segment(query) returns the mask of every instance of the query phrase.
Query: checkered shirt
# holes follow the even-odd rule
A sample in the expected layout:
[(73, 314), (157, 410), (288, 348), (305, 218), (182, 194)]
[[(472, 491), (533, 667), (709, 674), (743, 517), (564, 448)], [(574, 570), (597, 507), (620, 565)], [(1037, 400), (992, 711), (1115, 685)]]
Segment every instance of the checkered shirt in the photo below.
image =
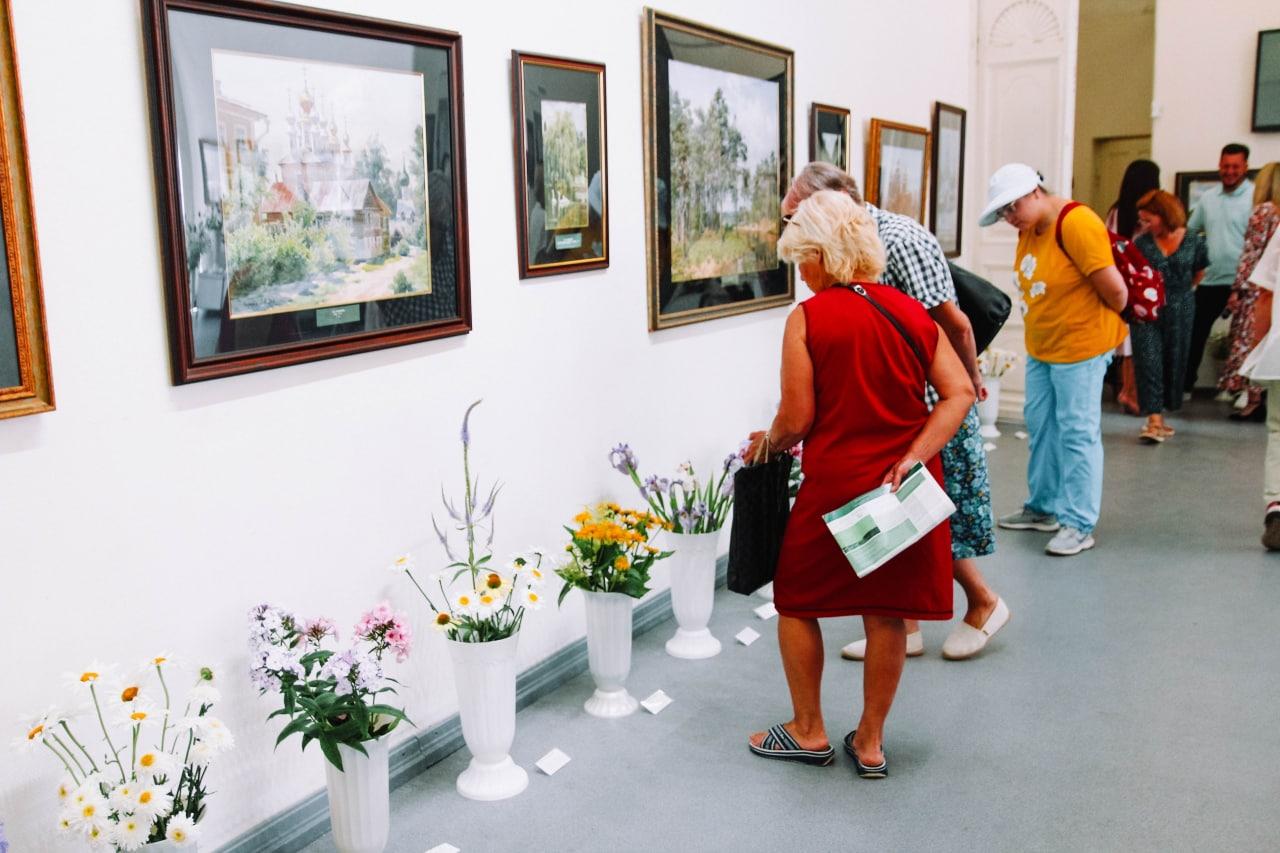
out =
[[(956, 301), (957, 297), (946, 259), (935, 237), (919, 224), (908, 217), (883, 210), (866, 203), (866, 208), (876, 223), (879, 235), (885, 249), (887, 263), (880, 282), (892, 287), (917, 300), (927, 310), (949, 301)], [(926, 384), (925, 399), (931, 410), (938, 399), (937, 391)]]

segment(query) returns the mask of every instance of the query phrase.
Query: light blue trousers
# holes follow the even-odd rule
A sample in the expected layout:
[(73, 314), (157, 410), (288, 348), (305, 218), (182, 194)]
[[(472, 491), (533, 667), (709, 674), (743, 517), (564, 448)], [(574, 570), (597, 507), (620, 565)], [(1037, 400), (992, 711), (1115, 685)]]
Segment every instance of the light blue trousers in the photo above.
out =
[(1061, 524), (1090, 534), (1099, 518), (1103, 480), (1103, 450), (1101, 432), (1101, 393), (1107, 367), (1113, 357), (1110, 352), (1084, 361), (1067, 364), (1046, 363), (1027, 357), (1024, 413), (1030, 438), (1030, 457), (1028, 467), (1029, 496), (1025, 508), (1035, 512), (1056, 515)]

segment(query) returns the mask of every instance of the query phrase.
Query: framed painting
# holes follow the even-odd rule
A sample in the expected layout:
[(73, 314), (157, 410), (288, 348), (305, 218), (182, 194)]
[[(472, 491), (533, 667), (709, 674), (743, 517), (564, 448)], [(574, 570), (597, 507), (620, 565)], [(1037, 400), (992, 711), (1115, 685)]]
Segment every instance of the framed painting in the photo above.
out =
[(925, 203), (930, 157), (930, 132), (925, 128), (874, 118), (870, 122), (870, 131), (868, 143), (865, 196), (867, 201), (883, 209), (910, 217), (921, 224), (925, 224)]
[(525, 278), (602, 268), (609, 266), (608, 192), (605, 75), (605, 65), (513, 51), (512, 59), (516, 189), (520, 278)]
[(410, 25), (253, 0), (142, 0), (150, 82), (155, 161), (174, 381), (185, 383), (467, 333), (471, 327), (467, 234), (460, 35)]
[(642, 68), (649, 329), (655, 330), (789, 304), (795, 299), (792, 267), (779, 259), (776, 244), (781, 229), (780, 203), (792, 170), (792, 119), (794, 59), (793, 51), (645, 8), (642, 43)]
[(0, 419), (51, 411), (55, 406), (50, 366), (34, 217), (33, 213), (23, 115), (9, 4), (5, 4), (0, 20)]
[[(1193, 210), (1203, 192), (1220, 183), (1219, 173), (1215, 170), (1206, 170), (1202, 171), (1177, 172), (1175, 176), (1175, 187), (1174, 194), (1179, 198), (1188, 214)], [(1251, 169), (1246, 173), (1246, 177), (1251, 180), (1256, 177), (1258, 169)]]
[(953, 258), (961, 254), (961, 244), (963, 205), (966, 110), (940, 102), (935, 102), (932, 125), (932, 165), (930, 181), (930, 229), (938, 240), (946, 257)]
[(850, 111), (839, 107), (816, 103), (811, 103), (809, 138), (809, 160), (829, 163), (847, 172), (849, 167)]
[(1273, 29), (1259, 32), (1253, 95), (1252, 128), (1253, 132), (1272, 131), (1280, 131), (1280, 29)]

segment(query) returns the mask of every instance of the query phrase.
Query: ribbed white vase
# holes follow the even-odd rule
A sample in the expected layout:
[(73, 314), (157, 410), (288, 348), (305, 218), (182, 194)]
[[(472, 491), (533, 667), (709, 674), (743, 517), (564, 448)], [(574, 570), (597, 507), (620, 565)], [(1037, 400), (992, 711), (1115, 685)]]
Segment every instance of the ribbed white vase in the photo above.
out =
[(713, 609), (716, 573), (716, 550), (720, 533), (716, 532), (695, 534), (667, 533), (665, 542), (673, 554), (668, 560), (672, 607), (678, 627), (675, 634), (665, 645), (668, 655), (682, 659), (702, 659), (712, 657), (720, 653), (722, 643), (711, 634), (708, 625)]
[(198, 842), (192, 842), (184, 846), (180, 846), (173, 842), (166, 840), (146, 844), (137, 849), (146, 853), (198, 853)]
[(984, 377), (983, 382), (988, 394), (987, 399), (977, 402), (978, 413), (980, 424), (980, 436), (988, 438), (994, 438), (1002, 436), (997, 426), (999, 411), (1000, 394), (1001, 382), (999, 378), (989, 377)]
[(344, 769), (340, 771), (326, 760), (325, 765), (333, 840), (339, 853), (381, 853), (386, 845), (389, 833), (389, 804), (388, 737), (362, 743), (368, 757), (344, 744), (337, 745)]
[(595, 693), (584, 704), (585, 711), (595, 716), (609, 718), (629, 715), (637, 709), (638, 701), (627, 692), (625, 685), (631, 666), (633, 598), (622, 593), (584, 591), (589, 668), (596, 685)]
[(516, 666), (517, 635), (493, 642), (473, 643), (447, 641), (454, 673), (464, 740), (472, 756), (469, 766), (456, 779), (456, 789), (467, 799), (486, 801), (500, 800), (520, 794), (528, 785), (528, 773), (508, 755), (515, 734), (516, 697)]

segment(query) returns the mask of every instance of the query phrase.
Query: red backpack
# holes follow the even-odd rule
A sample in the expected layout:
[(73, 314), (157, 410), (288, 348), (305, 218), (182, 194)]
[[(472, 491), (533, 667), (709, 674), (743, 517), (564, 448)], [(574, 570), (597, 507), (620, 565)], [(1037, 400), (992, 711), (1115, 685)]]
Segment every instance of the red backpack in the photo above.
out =
[[(1146, 257), (1131, 240), (1108, 230), (1114, 263), (1125, 283), (1128, 293), (1126, 306), (1121, 315), (1127, 322), (1140, 324), (1156, 321), (1166, 301), (1165, 285), (1162, 274), (1153, 268)], [(1074, 264), (1063, 243), (1062, 226), (1065, 216), (1081, 203), (1072, 200), (1063, 207), (1056, 221), (1055, 232), (1057, 244)]]

